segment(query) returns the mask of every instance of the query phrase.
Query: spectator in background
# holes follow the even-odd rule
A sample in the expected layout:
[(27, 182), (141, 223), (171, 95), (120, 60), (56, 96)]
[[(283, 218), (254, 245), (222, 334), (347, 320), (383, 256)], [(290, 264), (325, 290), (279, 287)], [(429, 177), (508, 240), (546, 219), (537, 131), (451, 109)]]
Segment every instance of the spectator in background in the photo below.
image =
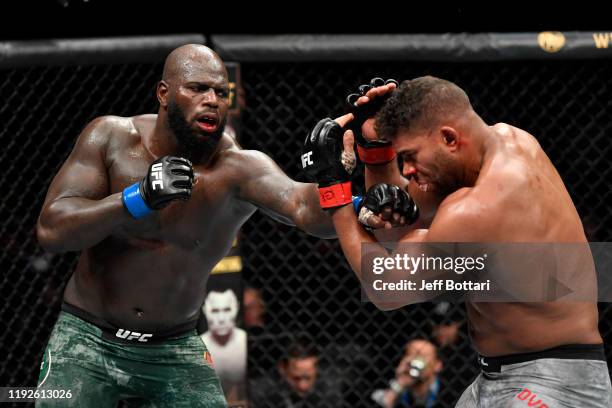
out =
[(207, 296), (203, 307), (209, 329), (201, 335), (203, 340), (212, 356), (216, 372), (221, 381), (225, 396), (229, 400), (245, 400), (246, 394), (247, 335), (244, 330), (235, 326), (239, 308), (238, 298), (230, 288), (224, 291), (210, 291)]
[(288, 357), (282, 360), (279, 364), (279, 371), (293, 392), (301, 399), (305, 399), (311, 392), (314, 388), (315, 383), (317, 379), (318, 371), (319, 356), (313, 347), (305, 347), (299, 345), (293, 347)]
[(253, 382), (250, 389), (252, 408), (314, 408), (335, 407), (342, 403), (340, 396), (328, 382), (322, 378), (325, 376), (321, 374), (319, 352), (311, 342), (302, 339), (293, 343), (289, 348), (285, 357), (280, 360), (277, 366), (279, 375), (275, 378), (266, 377)]
[(265, 304), (262, 298), (261, 290), (250, 286), (245, 286), (243, 292), (243, 309), (244, 327), (251, 333), (256, 332), (254, 333), (260, 332), (263, 330), (265, 323)]
[(440, 392), (441, 382), (439, 376), (443, 366), (442, 362), (439, 358), (436, 346), (431, 342), (420, 339), (415, 339), (406, 344), (405, 351), (396, 369), (396, 377), (389, 382), (389, 388), (375, 391), (372, 395), (372, 399), (385, 408), (421, 408), (450, 407), (452, 401), (442, 401)]
[(470, 363), (477, 360), (477, 354), (468, 338), (468, 330), (464, 304), (444, 301), (433, 303), (425, 304), (430, 323), (430, 333), (428, 337), (438, 346), (438, 358), (444, 361), (444, 369), (440, 375), (443, 398), (456, 401), (477, 376), (479, 370)]
[(446, 301), (442, 301), (431, 305), (434, 307), (429, 314), (432, 321), (431, 337), (441, 349), (454, 345), (458, 342), (460, 330), (465, 322), (463, 305), (454, 303), (450, 303)]

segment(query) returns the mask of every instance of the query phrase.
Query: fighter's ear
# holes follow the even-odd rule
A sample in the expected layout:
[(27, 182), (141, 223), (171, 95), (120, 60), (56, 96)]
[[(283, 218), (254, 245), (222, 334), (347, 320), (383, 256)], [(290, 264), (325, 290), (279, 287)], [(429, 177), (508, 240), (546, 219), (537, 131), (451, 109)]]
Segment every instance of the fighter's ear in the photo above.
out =
[(455, 150), (458, 146), (459, 142), (459, 134), (456, 129), (448, 126), (442, 126), (440, 129), (440, 133), (442, 137), (443, 141), (451, 150)]
[(161, 107), (166, 108), (168, 105), (168, 100), (169, 84), (163, 80), (162, 80), (158, 82), (156, 90), (156, 95), (158, 100)]

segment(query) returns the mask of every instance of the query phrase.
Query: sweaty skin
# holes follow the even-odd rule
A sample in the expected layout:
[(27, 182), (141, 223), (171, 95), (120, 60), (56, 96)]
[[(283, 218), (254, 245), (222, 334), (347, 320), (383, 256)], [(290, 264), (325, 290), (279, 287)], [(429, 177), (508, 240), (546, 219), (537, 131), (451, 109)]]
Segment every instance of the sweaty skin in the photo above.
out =
[[(428, 143), (436, 143), (425, 134), (402, 135), (401, 131), (393, 141), (393, 148), (404, 158), (403, 177), (411, 177), (410, 182), (400, 182), (413, 196), (418, 205), (424, 204), (428, 213), (434, 213), (431, 223), (427, 220), (403, 236), (399, 242), (565, 242), (588, 243), (580, 218), (560, 176), (535, 138), (525, 131), (504, 123), (488, 126), (472, 111), (465, 120), (460, 121), (455, 125), (467, 133), (477, 134), (482, 144), (464, 167), (468, 187), (462, 187), (447, 195), (436, 190), (436, 173)], [(543, 350), (565, 344), (601, 344), (602, 339), (598, 331), (598, 311), (595, 303), (582, 302), (498, 303), (474, 303), (466, 302), (470, 335), (479, 353), (489, 357)], [(360, 228), (349, 208), (343, 206), (332, 215), (343, 251), (352, 268), (363, 283), (360, 260), (362, 242), (377, 242)], [(370, 184), (386, 179), (390, 183), (399, 179), (399, 171), (395, 162), (384, 166), (368, 166), (365, 183)], [(390, 305), (370, 297), (382, 309), (396, 308), (403, 305)], [(422, 192), (416, 183), (421, 184), (431, 183), (428, 191)], [(371, 96), (387, 93), (376, 89)], [(341, 122), (351, 119), (344, 117), (337, 119)]]
[[(320, 210), (316, 185), (294, 182), (267, 156), (261, 152), (244, 150), (223, 129), (228, 108), (228, 80), (224, 65), (215, 53), (202, 45), (186, 45), (172, 52), (166, 61), (163, 78), (156, 91), (160, 106), (158, 113), (125, 118), (109, 116), (97, 118), (83, 130), (72, 152), (52, 182), (38, 220), (37, 235), (41, 245), (50, 252), (82, 251), (76, 268), (65, 289), (64, 300), (118, 326), (145, 332), (162, 331), (195, 318), (204, 300), (207, 279), (212, 268), (227, 254), (240, 227), (259, 208), (276, 219), (326, 239), (335, 235), (329, 215)], [(139, 220), (133, 219), (123, 207), (121, 193), (124, 188), (143, 179), (152, 161), (165, 155), (188, 157), (194, 164), (195, 181), (189, 201), (174, 201), (167, 207)], [(174, 107), (182, 112), (191, 144), (184, 144), (169, 125), (169, 111)], [(217, 118), (216, 125), (203, 129), (197, 120), (204, 112)]]

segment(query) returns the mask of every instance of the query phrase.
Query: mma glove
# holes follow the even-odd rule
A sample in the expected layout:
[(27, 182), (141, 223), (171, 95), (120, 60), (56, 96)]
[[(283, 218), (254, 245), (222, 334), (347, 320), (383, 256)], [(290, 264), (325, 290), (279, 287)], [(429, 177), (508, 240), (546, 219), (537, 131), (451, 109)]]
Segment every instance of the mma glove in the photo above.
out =
[(395, 185), (384, 183), (379, 183), (370, 187), (363, 199), (358, 202), (354, 202), (355, 208), (359, 221), (366, 230), (372, 233), (373, 229), (368, 222), (371, 216), (382, 214), (384, 208), (389, 207), (393, 212), (405, 217), (407, 226), (413, 223), (418, 219), (419, 213), (418, 208), (413, 200), (406, 191)]
[(303, 146), (301, 158), (302, 168), (310, 180), (318, 183), (321, 209), (329, 209), (343, 206), (352, 202), (351, 185), (351, 175), (355, 167), (356, 159), (353, 151), (347, 152), (343, 151), (343, 139), (344, 129), (336, 122), (328, 117), (319, 121), (307, 137)]
[(397, 81), (393, 79), (386, 80), (377, 77), (372, 79), (369, 84), (360, 85), (358, 89), (358, 93), (354, 93), (347, 96), (346, 102), (348, 106), (347, 111), (353, 114), (354, 118), (346, 127), (353, 131), (357, 145), (357, 149), (360, 160), (367, 165), (379, 165), (389, 163), (394, 159), (396, 155), (389, 141), (375, 140), (369, 140), (364, 137), (362, 133), (362, 127), (365, 121), (373, 117), (380, 109), (390, 94), (380, 96), (362, 105), (355, 105), (358, 98), (365, 95), (370, 89), (392, 83), (399, 85)]
[(194, 179), (193, 164), (188, 160), (183, 158), (171, 156), (164, 156), (152, 162), (145, 177), (141, 181), (130, 186), (123, 190), (122, 199), (124, 205), (127, 210), (134, 218), (138, 219), (147, 215), (153, 211), (162, 209), (168, 205), (172, 200), (188, 200), (191, 196)]

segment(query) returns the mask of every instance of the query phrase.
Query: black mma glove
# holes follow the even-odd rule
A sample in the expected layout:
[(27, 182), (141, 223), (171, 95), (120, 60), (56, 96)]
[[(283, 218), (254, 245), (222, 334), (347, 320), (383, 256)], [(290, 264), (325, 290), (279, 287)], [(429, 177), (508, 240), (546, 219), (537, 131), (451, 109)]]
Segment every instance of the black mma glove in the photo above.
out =
[(405, 217), (407, 226), (413, 223), (418, 219), (419, 212), (415, 203), (406, 191), (397, 186), (385, 183), (379, 183), (370, 187), (362, 201), (356, 209), (360, 223), (368, 230), (373, 231), (368, 222), (370, 217), (376, 215), (381, 214), (384, 208), (389, 207), (393, 212)]
[(352, 202), (351, 187), (351, 175), (355, 167), (356, 158), (353, 151), (343, 152), (343, 139), (344, 130), (338, 123), (328, 117), (318, 122), (306, 139), (303, 146), (301, 158), (302, 167), (311, 181), (317, 182), (319, 186), (320, 204), (323, 209), (343, 206)]
[(136, 183), (124, 189), (122, 197), (123, 203), (130, 214), (135, 218), (141, 218), (147, 215), (153, 210), (159, 210), (165, 207), (173, 200), (188, 200), (191, 196), (194, 179), (194, 175), (192, 163), (188, 160), (183, 158), (170, 156), (165, 156), (152, 162), (145, 177), (138, 183)]
[(365, 121), (375, 115), (385, 102), (389, 95), (380, 96), (370, 101), (363, 105), (355, 105), (358, 98), (365, 95), (370, 89), (392, 83), (399, 87), (398, 81), (391, 79), (385, 80), (377, 77), (372, 79), (369, 84), (360, 85), (358, 89), (359, 94), (351, 94), (347, 96), (346, 101), (348, 107), (348, 111), (354, 115), (354, 119), (347, 125), (347, 129), (352, 130), (355, 136), (359, 157), (364, 164), (387, 164), (395, 158), (395, 152), (388, 141), (374, 140), (367, 140), (362, 133), (362, 126)]

